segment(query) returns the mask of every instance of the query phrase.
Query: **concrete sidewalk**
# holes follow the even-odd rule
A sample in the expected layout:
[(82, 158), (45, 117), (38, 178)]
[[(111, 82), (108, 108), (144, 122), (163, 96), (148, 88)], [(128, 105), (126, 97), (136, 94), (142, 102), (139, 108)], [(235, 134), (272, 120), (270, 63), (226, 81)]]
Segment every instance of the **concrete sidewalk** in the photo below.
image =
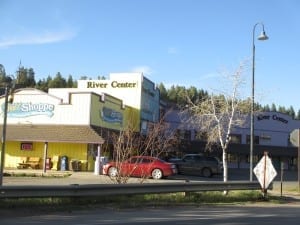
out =
[(35, 169), (6, 169), (4, 172), (3, 185), (60, 185), (83, 184), (99, 184), (112, 183), (109, 177), (101, 175), (95, 175), (94, 172), (72, 171), (65, 171), (47, 170), (45, 173), (43, 170)]
[[(3, 185), (7, 186), (20, 185), (72, 185), (76, 184), (80, 185), (97, 184), (112, 184), (116, 183), (108, 176), (104, 175), (97, 175), (93, 172), (81, 171), (53, 171), (49, 170), (44, 173), (43, 170), (29, 169), (14, 169), (10, 170), (4, 170)], [(152, 179), (145, 179), (143, 183), (164, 182), (183, 182), (183, 180), (169, 179), (156, 180)], [(141, 183), (140, 179), (135, 177), (129, 178), (128, 183)]]
[(49, 176), (50, 177), (64, 177), (71, 176), (76, 171), (72, 171), (66, 170), (68, 171), (52, 170), (46, 170), (46, 172), (45, 172), (41, 169), (32, 169), (28, 168), (30, 169), (6, 169), (4, 170), (4, 174), (7, 176), (23, 176), (21, 175), (28, 176), (32, 176), (41, 177), (41, 176), (45, 177)]

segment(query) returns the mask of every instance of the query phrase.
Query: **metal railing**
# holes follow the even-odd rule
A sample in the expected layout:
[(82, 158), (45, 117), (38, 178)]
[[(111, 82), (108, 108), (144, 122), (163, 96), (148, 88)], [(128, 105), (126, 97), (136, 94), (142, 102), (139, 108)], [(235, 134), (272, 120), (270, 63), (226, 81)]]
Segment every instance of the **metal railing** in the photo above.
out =
[(227, 182), (217, 181), (215, 182), (189, 182), (181, 183), (177, 182), (171, 183), (158, 183), (136, 184), (95, 184), (77, 185), (79, 184), (48, 186), (43, 185), (25, 186), (4, 186), (0, 187), (0, 198), (23, 198), (46, 197), (73, 197), (100, 196), (138, 194), (165, 193), (188, 192), (214, 191), (235, 190), (260, 190), (261, 186), (258, 182), (242, 181), (231, 181)]

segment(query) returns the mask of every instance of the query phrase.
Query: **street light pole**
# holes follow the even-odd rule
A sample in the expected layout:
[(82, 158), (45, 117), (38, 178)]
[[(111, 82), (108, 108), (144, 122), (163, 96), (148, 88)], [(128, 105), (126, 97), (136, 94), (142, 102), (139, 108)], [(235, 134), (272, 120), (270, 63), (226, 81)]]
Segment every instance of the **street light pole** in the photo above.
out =
[(254, 25), (253, 30), (252, 37), (253, 35), (252, 44), (252, 85), (251, 112), (251, 116), (250, 135), (250, 181), (253, 181), (253, 157), (254, 137), (254, 106), (255, 102), (254, 100), (255, 80), (255, 36), (255, 30), (258, 24), (262, 26), (262, 31), (259, 37), (258, 36), (258, 40), (268, 40), (268, 36), (265, 34), (264, 25), (264, 24), (259, 22)]
[(8, 98), (10, 90), (11, 86), (10, 88), (11, 83), (10, 82), (6, 84), (5, 89), (5, 98), (4, 102), (3, 117), (3, 123), (2, 138), (1, 142), (2, 142), (1, 154), (1, 158), (0, 163), (1, 163), (0, 168), (0, 186), (4, 185), (3, 184), (3, 173), (5, 160), (5, 154), (6, 138), (6, 134), (7, 120), (8, 102)]

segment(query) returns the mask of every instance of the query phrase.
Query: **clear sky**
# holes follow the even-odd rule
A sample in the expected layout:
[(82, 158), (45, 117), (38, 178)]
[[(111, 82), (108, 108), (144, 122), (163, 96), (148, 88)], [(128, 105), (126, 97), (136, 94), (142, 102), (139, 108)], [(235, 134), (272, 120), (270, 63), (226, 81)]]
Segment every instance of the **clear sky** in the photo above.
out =
[[(293, 107), (297, 111), (300, 107), (298, 97), (300, 78), (300, 25), (300, 0), (294, 0), (0, 0), (0, 64), (4, 65), (7, 74), (15, 74), (21, 61), (22, 66), (34, 69), (36, 80), (45, 78), (49, 75), (53, 77), (59, 72), (66, 78), (71, 74), (75, 80), (83, 76), (94, 78), (108, 75), (113, 72), (128, 72), (139, 71), (156, 84), (163, 83), (168, 87), (173, 84), (188, 87), (192, 86), (209, 91), (221, 86), (219, 72), (226, 70), (233, 71), (242, 61), (249, 60), (249, 67), (244, 72), (246, 80), (245, 96), (251, 96), (251, 67), (253, 26), (258, 22), (263, 22), (269, 41), (255, 41), (256, 50), (255, 99), (264, 105), (274, 103), (278, 106)], [(257, 25), (255, 31), (255, 36), (259, 36), (263, 26)]]

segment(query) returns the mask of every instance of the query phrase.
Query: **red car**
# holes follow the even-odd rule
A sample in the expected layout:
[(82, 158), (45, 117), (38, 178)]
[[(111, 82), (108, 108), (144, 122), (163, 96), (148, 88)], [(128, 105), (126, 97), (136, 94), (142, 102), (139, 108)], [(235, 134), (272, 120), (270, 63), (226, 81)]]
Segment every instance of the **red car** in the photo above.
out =
[(175, 164), (166, 162), (158, 158), (149, 156), (134, 156), (123, 162), (118, 163), (114, 162), (109, 162), (103, 166), (103, 174), (114, 177), (119, 174), (123, 176), (149, 177), (151, 177), (154, 179), (159, 179), (173, 175), (177, 174), (177, 168)]

